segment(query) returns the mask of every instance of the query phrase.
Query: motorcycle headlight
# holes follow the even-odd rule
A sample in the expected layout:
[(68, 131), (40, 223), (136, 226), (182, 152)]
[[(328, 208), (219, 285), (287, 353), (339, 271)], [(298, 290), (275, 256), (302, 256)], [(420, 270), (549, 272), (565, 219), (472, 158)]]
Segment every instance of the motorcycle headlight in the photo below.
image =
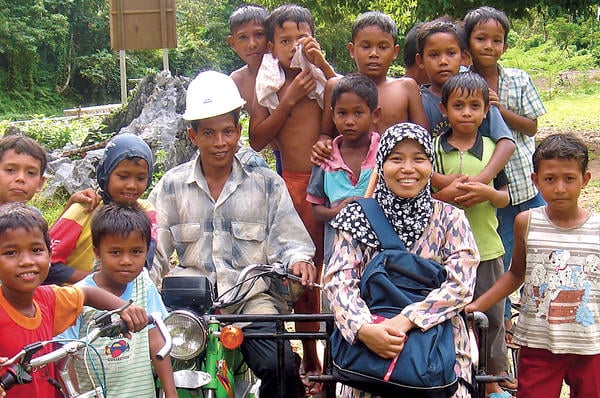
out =
[(188, 311), (181, 310), (177, 310), (172, 312), (165, 318), (164, 322), (172, 338), (172, 346), (170, 355), (175, 359), (184, 360), (188, 360), (193, 358), (200, 354), (205, 348), (207, 340), (207, 328), (203, 319)]

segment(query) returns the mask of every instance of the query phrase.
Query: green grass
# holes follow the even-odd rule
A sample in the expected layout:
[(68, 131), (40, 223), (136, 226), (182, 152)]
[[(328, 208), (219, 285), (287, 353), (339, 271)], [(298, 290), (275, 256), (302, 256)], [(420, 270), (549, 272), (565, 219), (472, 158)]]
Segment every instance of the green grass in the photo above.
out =
[(62, 213), (64, 206), (68, 201), (68, 197), (65, 192), (65, 194), (58, 194), (51, 197), (46, 197), (37, 193), (28, 204), (35, 207), (41, 211), (49, 226), (52, 226)]
[(598, 123), (598, 104), (600, 104), (600, 92), (592, 95), (568, 96), (558, 98), (545, 101), (544, 104), (548, 113), (539, 119), (539, 127), (560, 131), (576, 131), (581, 132), (598, 131), (600, 127)]

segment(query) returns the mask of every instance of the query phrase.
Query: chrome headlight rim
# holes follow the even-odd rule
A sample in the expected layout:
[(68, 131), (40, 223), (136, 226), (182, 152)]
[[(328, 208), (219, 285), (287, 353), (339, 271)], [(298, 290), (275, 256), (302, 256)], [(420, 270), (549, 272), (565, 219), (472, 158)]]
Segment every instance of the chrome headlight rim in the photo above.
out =
[[(203, 352), (207, 343), (207, 327), (204, 318), (190, 311), (184, 310), (176, 310), (169, 313), (164, 322), (171, 335), (173, 343), (172, 344), (171, 357), (175, 359), (186, 361), (191, 359), (197, 356)], [(188, 322), (189, 326), (185, 328), (185, 333), (177, 333), (174, 326), (181, 322)], [(189, 349), (182, 348), (181, 341), (191, 341), (196, 343), (195, 348)]]

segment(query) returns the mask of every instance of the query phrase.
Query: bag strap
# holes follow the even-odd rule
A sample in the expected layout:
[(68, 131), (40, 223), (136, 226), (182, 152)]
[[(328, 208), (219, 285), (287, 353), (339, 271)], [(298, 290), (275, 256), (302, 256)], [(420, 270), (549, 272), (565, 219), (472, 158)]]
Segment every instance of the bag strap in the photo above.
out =
[(355, 201), (360, 204), (379, 241), (381, 242), (383, 249), (393, 249), (406, 250), (406, 247), (389, 221), (376, 199), (372, 198), (362, 198)]

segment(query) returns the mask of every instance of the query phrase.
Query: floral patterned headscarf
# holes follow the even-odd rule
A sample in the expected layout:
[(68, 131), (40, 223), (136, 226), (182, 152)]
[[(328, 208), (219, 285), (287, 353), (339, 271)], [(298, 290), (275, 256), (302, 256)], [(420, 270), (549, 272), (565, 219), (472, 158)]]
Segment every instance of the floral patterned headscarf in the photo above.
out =
[[(381, 138), (377, 154), (378, 182), (375, 190), (374, 197), (382, 208), (386, 216), (405, 245), (409, 247), (420, 238), (430, 219), (433, 210), (430, 180), (414, 198), (402, 198), (391, 191), (385, 182), (383, 174), (383, 164), (396, 145), (405, 139), (412, 139), (420, 143), (432, 165), (434, 161), (434, 152), (433, 143), (430, 133), (421, 126), (411, 123), (399, 123), (387, 129)], [(377, 238), (361, 207), (358, 203), (351, 203), (340, 211), (338, 215), (331, 221), (331, 225), (335, 228), (351, 233), (356, 240), (373, 247), (380, 248), (381, 244)]]

